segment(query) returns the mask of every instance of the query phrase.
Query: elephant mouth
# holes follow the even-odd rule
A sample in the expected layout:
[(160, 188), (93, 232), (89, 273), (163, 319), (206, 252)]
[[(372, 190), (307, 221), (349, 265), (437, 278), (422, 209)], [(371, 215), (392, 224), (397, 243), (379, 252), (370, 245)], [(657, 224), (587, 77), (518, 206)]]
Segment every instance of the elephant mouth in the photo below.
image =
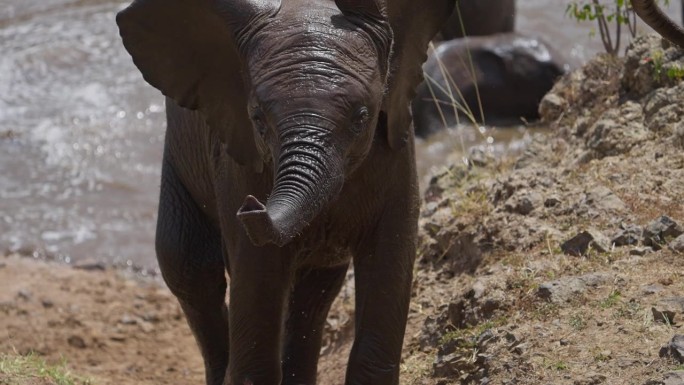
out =
[(266, 206), (260, 202), (253, 195), (248, 195), (237, 213), (237, 217), (242, 223), (252, 243), (258, 246), (263, 246), (268, 243), (272, 243), (279, 247), (283, 246), (294, 237), (288, 236), (282, 231), (282, 226), (277, 226), (274, 222)]
[(263, 246), (270, 243), (280, 247), (285, 246), (301, 233), (309, 225), (335, 192), (341, 189), (341, 183), (335, 183), (328, 188), (324, 188), (317, 197), (312, 200), (316, 203), (305, 204), (289, 199), (284, 199), (278, 194), (271, 196), (265, 204), (261, 203), (255, 196), (248, 195), (239, 209), (236, 216), (241, 223), (252, 243), (256, 246)]

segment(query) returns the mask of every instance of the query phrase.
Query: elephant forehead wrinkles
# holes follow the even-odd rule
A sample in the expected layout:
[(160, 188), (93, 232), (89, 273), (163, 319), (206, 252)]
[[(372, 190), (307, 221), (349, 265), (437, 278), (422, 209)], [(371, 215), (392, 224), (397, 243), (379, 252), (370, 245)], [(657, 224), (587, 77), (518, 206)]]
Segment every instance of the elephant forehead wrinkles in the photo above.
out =
[(331, 74), (328, 69), (321, 68), (298, 72), (281, 68), (276, 70), (263, 80), (256, 82), (255, 95), (260, 105), (267, 110), (284, 118), (294, 111), (309, 112), (327, 116), (334, 111), (345, 111), (353, 107), (356, 103), (364, 101), (368, 86), (371, 82), (347, 78), (338, 74)]
[(276, 122), (276, 126), (280, 127), (283, 133), (286, 134), (292, 131), (296, 132), (303, 127), (308, 128), (304, 131), (310, 135), (307, 136), (314, 138), (323, 138), (325, 135), (336, 127), (336, 122), (325, 115), (314, 111), (308, 111), (286, 116)]
[(377, 67), (377, 56), (371, 42), (363, 37), (363, 32), (351, 31), (341, 31), (329, 28), (319, 27), (315, 23), (293, 28), (276, 31), (263, 30), (255, 37), (256, 41), (249, 60), (255, 77), (285, 69), (292, 74), (312, 72), (323, 72), (332, 76), (336, 75), (354, 78), (360, 81), (371, 78)]

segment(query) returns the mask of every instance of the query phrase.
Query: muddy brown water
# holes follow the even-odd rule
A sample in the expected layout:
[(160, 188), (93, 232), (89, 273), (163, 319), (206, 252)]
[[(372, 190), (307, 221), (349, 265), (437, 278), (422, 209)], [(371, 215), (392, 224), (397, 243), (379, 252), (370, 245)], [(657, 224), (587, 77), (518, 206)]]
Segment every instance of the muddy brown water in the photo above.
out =
[[(153, 244), (164, 128), (163, 100), (160, 94), (145, 83), (121, 45), (114, 21), (114, 14), (126, 5), (126, 1), (96, 0), (0, 0), (0, 251), (17, 251), (38, 257), (51, 256), (72, 263), (86, 260), (156, 269)], [(520, 0), (517, 28), (520, 32), (538, 34), (567, 56), (569, 68), (579, 65), (601, 49), (599, 40), (588, 36), (589, 27), (580, 25), (564, 16), (567, 0)], [(454, 149), (467, 151), (455, 155), (458, 161), (473, 145), (498, 154), (520, 151), (529, 139), (531, 131), (522, 126), (511, 129), (461, 127), (418, 142), (418, 162), (421, 175), (444, 163)], [(668, 13), (679, 16), (679, 2), (672, 2)]]

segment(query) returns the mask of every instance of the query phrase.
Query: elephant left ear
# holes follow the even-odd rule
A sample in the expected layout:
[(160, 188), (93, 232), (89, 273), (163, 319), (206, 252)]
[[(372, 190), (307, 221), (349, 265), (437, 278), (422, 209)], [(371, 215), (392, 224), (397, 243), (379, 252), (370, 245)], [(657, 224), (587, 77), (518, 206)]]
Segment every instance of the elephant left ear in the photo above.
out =
[(423, 79), (422, 65), (427, 58), (427, 51), (429, 42), (450, 16), (455, 4), (455, 0), (433, 0), (426, 2), (414, 0), (386, 0), (390, 25), (393, 31), (394, 39), (393, 53), (390, 62), (390, 68), (388, 92), (385, 98), (383, 108), (387, 114), (388, 138), (389, 145), (393, 149), (400, 149), (407, 143), (409, 135), (413, 135), (411, 109), (411, 103), (416, 94), (415, 89)]

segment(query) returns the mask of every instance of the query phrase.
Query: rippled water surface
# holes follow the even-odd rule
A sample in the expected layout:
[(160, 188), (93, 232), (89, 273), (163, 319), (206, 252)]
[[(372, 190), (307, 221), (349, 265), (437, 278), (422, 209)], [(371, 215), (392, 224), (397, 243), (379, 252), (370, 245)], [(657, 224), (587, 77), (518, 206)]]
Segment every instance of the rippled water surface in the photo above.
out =
[[(163, 99), (157, 91), (146, 85), (120, 44), (113, 15), (128, 2), (100, 0), (1, 0), (0, 5), (0, 249), (51, 255), (70, 261), (95, 260), (155, 268), (153, 244), (164, 128)], [(598, 40), (588, 38), (587, 29), (564, 17), (565, 0), (519, 0), (518, 30), (522, 32), (539, 34), (567, 56), (570, 66), (578, 65), (601, 48)], [(479, 131), (465, 128), (419, 144), (419, 165), (425, 173), (433, 163), (442, 163), (453, 148), (466, 148), (489, 143), (493, 149), (503, 152), (520, 150), (529, 134), (525, 129)], [(670, 7), (673, 15), (679, 16), (678, 2)]]

